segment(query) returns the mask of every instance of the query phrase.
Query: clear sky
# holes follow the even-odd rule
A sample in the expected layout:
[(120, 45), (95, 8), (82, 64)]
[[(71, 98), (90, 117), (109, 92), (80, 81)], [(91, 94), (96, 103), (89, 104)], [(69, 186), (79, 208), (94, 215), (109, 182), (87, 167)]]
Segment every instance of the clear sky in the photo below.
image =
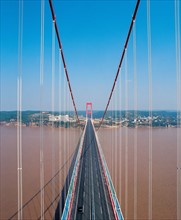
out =
[[(85, 101), (92, 101), (94, 109), (103, 110), (106, 105), (116, 72), (136, 2), (137, 1), (109, 0), (93, 0), (67, 1), (54, 0), (53, 2), (68, 70), (75, 99), (78, 110), (85, 110)], [(158, 109), (171, 110), (176, 109), (176, 72), (175, 49), (175, 38), (174, 1), (170, 0), (166, 1), (160, 0), (155, 1), (151, 1), (151, 33), (152, 55), (153, 100), (153, 109)], [(1, 110), (15, 110), (17, 107), (17, 86), (18, 62), (18, 0), (0, 0), (1, 11), (0, 14), (1, 62)], [(40, 108), (40, 81), (39, 83), (40, 67), (40, 0), (24, 0), (23, 41), (23, 110), (36, 110)], [(136, 32), (138, 92), (138, 109), (148, 109), (148, 94), (147, 39), (147, 24), (146, 1), (142, 0), (140, 6), (137, 17), (136, 26)], [(48, 1), (45, 1), (45, 58), (44, 85), (43, 89), (44, 93), (43, 106), (44, 110), (51, 110), (51, 82), (52, 20)], [(133, 110), (134, 98), (133, 55), (133, 36), (131, 35), (130, 42), (128, 48), (128, 89), (129, 103), (128, 108)], [(59, 83), (58, 60), (58, 46), (56, 41), (55, 96), (55, 109), (58, 109), (58, 86), (59, 84), (63, 95), (63, 82)], [(123, 110), (125, 99), (125, 70), (123, 62), (123, 67), (119, 81), (119, 91), (117, 87), (115, 95), (120, 95)]]

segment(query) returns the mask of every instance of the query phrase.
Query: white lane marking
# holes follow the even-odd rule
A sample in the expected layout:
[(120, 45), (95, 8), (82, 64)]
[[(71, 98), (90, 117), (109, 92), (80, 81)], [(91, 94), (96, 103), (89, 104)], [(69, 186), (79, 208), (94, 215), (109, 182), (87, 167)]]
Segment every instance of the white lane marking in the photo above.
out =
[(100, 211), (102, 215), (102, 207), (100, 205)]
[(99, 199), (100, 197), (100, 191), (99, 193)]
[(85, 197), (85, 190), (83, 193), (83, 197)]

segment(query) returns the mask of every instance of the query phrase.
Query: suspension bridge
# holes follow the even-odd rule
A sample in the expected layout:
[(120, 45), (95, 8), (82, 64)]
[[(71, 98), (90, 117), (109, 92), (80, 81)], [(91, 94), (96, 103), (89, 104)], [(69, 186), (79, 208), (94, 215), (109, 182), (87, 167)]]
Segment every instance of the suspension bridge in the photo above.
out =
[[(138, 0), (136, 1), (124, 43), (120, 59), (105, 109), (101, 118), (97, 123), (93, 116), (93, 105), (90, 101), (86, 103), (86, 117), (82, 119), (77, 108), (64, 52), (60, 36), (59, 26), (56, 17), (56, 11), (53, 4), (53, 0), (46, 1), (41, 0), (41, 31), (40, 54), (40, 99), (43, 100), (44, 60), (44, 54), (45, 50), (44, 45), (45, 40), (44, 37), (45, 20), (44, 16), (45, 6), (48, 7), (51, 13), (52, 29), (52, 111), (51, 119), (52, 127), (52, 137), (55, 130), (56, 120), (54, 116), (54, 102), (55, 64), (55, 51), (58, 51), (59, 61), (63, 67), (64, 79), (63, 92), (59, 91), (61, 93), (60, 97), (66, 110), (72, 105), (74, 110), (72, 114), (72, 123), (75, 129), (79, 129), (78, 137), (78, 142), (70, 154), (68, 146), (64, 148), (64, 153), (69, 153), (65, 161), (63, 158), (61, 166), (47, 182), (45, 182), (44, 151), (43, 129), (44, 121), (43, 102), (40, 103), (40, 113), (39, 117), (40, 127), (40, 189), (30, 198), (24, 202), (23, 199), (23, 193), (22, 170), (23, 166), (22, 145), (22, 53), (23, 17), (23, 0), (19, 4), (19, 32), (18, 51), (19, 59), (18, 66), (19, 70), (17, 90), (18, 111), (17, 112), (17, 196), (18, 200), (17, 209), (8, 219), (40, 219), (67, 220), (71, 219), (100, 220), (114, 219), (119, 220), (128, 219), (128, 187), (129, 183), (128, 176), (128, 172), (129, 168), (128, 163), (128, 139), (127, 130), (125, 131), (127, 139), (124, 158), (125, 162), (124, 173), (125, 177), (124, 182), (124, 198), (125, 202), (124, 207), (124, 211), (122, 211), (122, 204), (119, 192), (116, 192), (111, 173), (108, 167), (103, 148), (100, 143), (98, 133), (105, 124), (106, 116), (111, 104), (121, 73), (123, 66), (123, 61), (125, 68), (125, 106), (128, 110), (128, 103), (127, 98), (128, 94), (127, 61), (127, 51), (130, 41), (131, 35), (133, 35), (133, 52), (134, 80), (137, 81), (136, 64), (136, 20), (139, 13), (139, 8), (142, 1)], [(153, 219), (153, 203), (152, 199), (153, 193), (152, 168), (153, 170), (152, 157), (152, 121), (148, 119), (149, 132), (148, 155), (149, 153), (148, 170), (148, 219)], [(175, 1), (176, 52), (178, 85), (177, 93), (178, 97), (178, 112), (181, 110), (180, 93), (180, 28), (179, 1)], [(149, 94), (149, 113), (148, 117), (152, 118), (152, 105), (151, 42), (150, 2), (150, 0), (147, 0), (147, 20), (148, 62)], [(133, 205), (134, 213), (133, 218), (137, 219), (138, 186), (137, 171), (138, 167), (137, 150), (137, 133), (134, 137), (134, 155), (133, 159), (134, 179), (133, 186), (134, 201)], [(181, 186), (181, 176), (180, 171), (181, 167), (180, 152), (180, 147), (177, 143), (177, 220), (181, 219), (181, 212), (180, 208), (181, 200), (181, 195), (179, 187)], [(51, 167), (52, 165), (52, 171), (55, 167), (56, 154), (54, 150)], [(66, 145), (66, 138), (70, 138), (74, 141), (73, 135), (63, 137), (59, 135), (60, 140), (65, 138), (63, 144)], [(134, 116), (137, 117), (137, 99), (133, 106), (135, 107)], [(134, 90), (135, 100), (137, 97), (137, 83)], [(116, 161), (118, 164), (119, 155), (115, 155)], [(178, 113), (178, 125), (180, 122), (180, 113)], [(128, 112), (126, 112), (124, 117), (128, 118)], [(64, 115), (63, 120), (67, 121)], [(137, 123), (135, 119), (135, 128)], [(124, 169), (120, 166), (120, 170)], [(54, 145), (58, 144), (54, 142)], [(119, 181), (117, 176), (117, 182)]]

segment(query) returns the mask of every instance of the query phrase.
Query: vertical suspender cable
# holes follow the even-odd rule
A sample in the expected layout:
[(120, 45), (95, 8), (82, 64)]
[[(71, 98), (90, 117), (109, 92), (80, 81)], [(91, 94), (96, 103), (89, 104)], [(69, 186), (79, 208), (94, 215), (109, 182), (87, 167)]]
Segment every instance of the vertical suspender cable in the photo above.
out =
[[(69, 92), (68, 94), (68, 104), (69, 102), (68, 111), (69, 118), (68, 125), (68, 129), (69, 127), (68, 132), (68, 155), (70, 155), (70, 145), (71, 147), (70, 143), (71, 135), (73, 139), (73, 134), (70, 133), (71, 131), (70, 114), (71, 116), (71, 98)], [(73, 140), (75, 140), (74, 138)]]
[(116, 158), (115, 157), (116, 153), (117, 141), (116, 134), (117, 130), (115, 125), (117, 124), (115, 124), (117, 115), (116, 104), (117, 91), (115, 92), (114, 103), (114, 131), (113, 129), (114, 133), (114, 144), (115, 148), (114, 149), (114, 182), (116, 187)]
[[(59, 106), (59, 115), (61, 115), (61, 84), (62, 80), (61, 75), (62, 70), (61, 67), (61, 57), (59, 53), (59, 85), (58, 83), (59, 87), (58, 86), (59, 93), (58, 91), (59, 95), (59, 102), (58, 100), (59, 104), (58, 102)], [(62, 134), (61, 125), (61, 121), (59, 121), (59, 137), (58, 135), (59, 139), (59, 167), (61, 167), (62, 161), (62, 154), (63, 156), (62, 148)], [(60, 214), (59, 218), (61, 218), (62, 212), (62, 204), (60, 199), (59, 204), (60, 202), (59, 209), (59, 214)], [(59, 176), (59, 186), (61, 186), (62, 182), (62, 178), (60, 174)], [(60, 188), (59, 189), (60, 191)]]
[(116, 154), (115, 152), (116, 160), (115, 158), (116, 164), (116, 188), (118, 191), (118, 161), (119, 161), (117, 156), (119, 151), (118, 150), (119, 144), (118, 140), (119, 128), (118, 123), (119, 119), (118, 121), (119, 117), (119, 84), (117, 84), (117, 91), (116, 104), (117, 118), (116, 123), (117, 121), (116, 132), (116, 142), (117, 140), (116, 145)]
[(125, 112), (126, 124), (125, 143), (125, 219), (129, 218), (128, 217), (128, 72), (127, 55), (127, 50), (126, 48), (125, 55)]
[[(120, 97), (119, 95), (120, 103), (120, 121), (121, 119), (120, 129), (119, 136), (120, 134), (119, 141), (119, 150), (120, 154), (119, 152), (118, 157), (120, 162), (119, 162), (120, 164), (119, 169), (118, 173), (119, 171), (119, 176), (118, 174), (119, 180), (118, 178), (119, 182), (119, 191), (118, 198), (121, 198), (122, 192), (122, 163), (123, 165), (122, 160), (122, 94), (121, 89), (122, 87), (121, 82), (122, 82), (121, 77), (119, 77), (120, 79), (119, 86), (120, 84), (119, 88), (120, 86)], [(120, 203), (122, 202), (120, 201), (119, 201)]]
[(151, 220), (152, 218), (152, 71), (151, 54), (151, 28), (150, 11), (150, 0), (148, 0), (147, 3), (147, 31), (148, 49), (148, 71), (149, 89), (149, 184), (148, 189), (149, 187), (148, 204), (148, 218)]
[[(113, 148), (111, 147), (111, 168), (112, 178), (113, 176), (113, 171), (114, 173), (113, 164)], [(112, 119), (111, 122), (111, 146), (114, 146), (113, 145), (113, 136), (112, 123)], [(113, 116), (112, 112), (113, 104), (114, 103), (111, 103), (111, 111), (110, 109), (111, 119)]]
[(41, 214), (41, 220), (45, 219), (44, 218), (44, 156), (43, 137), (43, 112), (42, 114), (43, 108), (43, 88), (44, 70), (44, 0), (41, 0), (41, 34), (40, 39), (41, 37), (40, 48), (40, 189), (41, 191), (40, 196)]
[[(65, 116), (66, 108), (66, 79), (64, 74), (64, 79), (63, 84), (64, 82), (63, 88), (64, 92), (63, 93), (63, 100), (64, 98), (63, 105), (63, 112), (65, 113), (63, 113)], [(64, 164), (66, 160), (65, 157), (67, 156), (66, 153), (66, 133), (65, 126), (64, 124), (63, 131), (64, 135), (63, 136), (63, 154), (65, 155), (64, 157), (64, 161), (63, 159)], [(63, 176), (63, 180), (65, 181), (66, 175), (66, 171), (65, 169)], [(65, 185), (64, 190), (65, 190), (64, 193), (66, 196), (66, 187)], [(67, 167), (66, 168), (67, 170)]]
[[(67, 127), (66, 132), (67, 136), (66, 140), (67, 139), (66, 143), (67, 153), (67, 157), (69, 154), (69, 136), (70, 130), (69, 126), (70, 124), (68, 120), (67, 122), (66, 129)], [(69, 97), (68, 88), (65, 90), (67, 90), (66, 95), (67, 93), (67, 108), (66, 112), (68, 112), (66, 114), (68, 115), (68, 119), (69, 117), (70, 110), (69, 105)], [(68, 177), (68, 181), (70, 179), (69, 175)]]
[(116, 90), (113, 97), (113, 120), (114, 124), (113, 125), (113, 130), (112, 128), (113, 132), (113, 141), (112, 146), (114, 146), (113, 151), (113, 164), (114, 162), (113, 167), (113, 181), (115, 185), (116, 171), (116, 166), (115, 159), (116, 143), (116, 131), (115, 127), (116, 111)]
[(22, 58), (23, 30), (23, 0), (19, 0), (19, 23), (18, 42), (18, 69), (17, 88), (17, 125), (18, 123), (17, 130), (17, 175), (18, 203), (18, 220), (23, 219), (23, 212), (22, 208), (23, 202), (22, 179)]
[[(2, 75), (2, 67), (1, 63), (2, 65), (2, 61), (0, 58), (0, 111), (2, 111), (2, 92), (3, 94), (2, 87), (2, 77), (1, 79)], [(0, 40), (0, 48), (2, 48), (2, 40)], [(1, 130), (1, 125), (0, 127), (0, 138), (1, 136), (2, 135)], [(1, 138), (0, 139), (0, 143), (2, 143), (2, 138)], [(0, 165), (1, 165), (2, 160), (1, 160)], [(3, 144), (0, 145), (1, 147), (2, 145)], [(1, 54), (0, 57), (2, 56)], [(0, 154), (0, 156), (1, 155), (3, 154)], [(1, 118), (1, 114), (0, 116)], [(0, 151), (1, 152), (1, 148)], [(0, 216), (1, 218), (1, 214)], [(1, 7), (1, 4), (0, 6)], [(1, 11), (1, 8), (0, 9)], [(0, 158), (1, 159), (1, 157)]]
[[(119, 128), (117, 127), (117, 123), (116, 124), (115, 133), (115, 142), (116, 140), (115, 147), (116, 147), (115, 150), (115, 187), (118, 192), (118, 156), (117, 156), (119, 151), (118, 150), (118, 130)], [(119, 92), (119, 84), (117, 84), (116, 96), (115, 101), (116, 105), (115, 109), (116, 107), (116, 122), (119, 120), (118, 119), (118, 113), (119, 115), (118, 108), (118, 103), (119, 99), (118, 98), (119, 94), (118, 96)]]
[[(56, 114), (55, 113), (55, 108), (54, 103), (55, 97), (54, 93), (55, 87), (55, 33), (54, 26), (52, 23), (52, 74), (51, 91), (52, 89), (51, 94), (51, 99), (52, 115)], [(52, 149), (52, 178), (55, 172), (55, 151), (54, 134), (54, 123), (52, 120), (52, 147), (51, 145)], [(52, 202), (54, 201), (55, 195), (55, 181), (53, 178), (52, 185)], [(53, 205), (54, 207), (54, 204)]]
[(134, 65), (133, 63), (134, 69), (134, 121), (135, 125), (134, 134), (134, 219), (137, 219), (137, 79), (136, 62), (136, 24), (135, 22), (133, 29), (133, 59)]
[(176, 52), (176, 67), (177, 85), (177, 219), (181, 219), (181, 63), (180, 44), (180, 1), (176, 0), (175, 1), (175, 34)]

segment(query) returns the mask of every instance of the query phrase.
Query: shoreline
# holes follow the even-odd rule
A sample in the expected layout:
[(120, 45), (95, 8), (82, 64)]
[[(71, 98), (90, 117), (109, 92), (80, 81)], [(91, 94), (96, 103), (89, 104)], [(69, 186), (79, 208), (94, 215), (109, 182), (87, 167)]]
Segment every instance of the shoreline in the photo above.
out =
[[(164, 129), (177, 128), (181, 128), (178, 126), (150, 126), (144, 125), (146, 126), (142, 125), (133, 127), (134, 126), (117, 126), (113, 125), (113, 126), (106, 125), (101, 127), (103, 129), (118, 129), (122, 128), (137, 129), (149, 128), (156, 129), (162, 129), (160, 128)], [(75, 129), (80, 128), (80, 126), (74, 127), (73, 126), (67, 127), (60, 126), (58, 127), (50, 125), (44, 125), (41, 127), (46, 128), (63, 129)], [(11, 127), (17, 128), (19, 125), (11, 123), (3, 123), (5, 122), (1, 123), (0, 121), (0, 127), (8, 127), (13, 128)], [(27, 126), (26, 124), (21, 124), (21, 127), (26, 128), (39, 128), (42, 126), (35, 125), (31, 125)], [(95, 128), (97, 127), (94, 124)], [(82, 123), (81, 125), (83, 125)]]

